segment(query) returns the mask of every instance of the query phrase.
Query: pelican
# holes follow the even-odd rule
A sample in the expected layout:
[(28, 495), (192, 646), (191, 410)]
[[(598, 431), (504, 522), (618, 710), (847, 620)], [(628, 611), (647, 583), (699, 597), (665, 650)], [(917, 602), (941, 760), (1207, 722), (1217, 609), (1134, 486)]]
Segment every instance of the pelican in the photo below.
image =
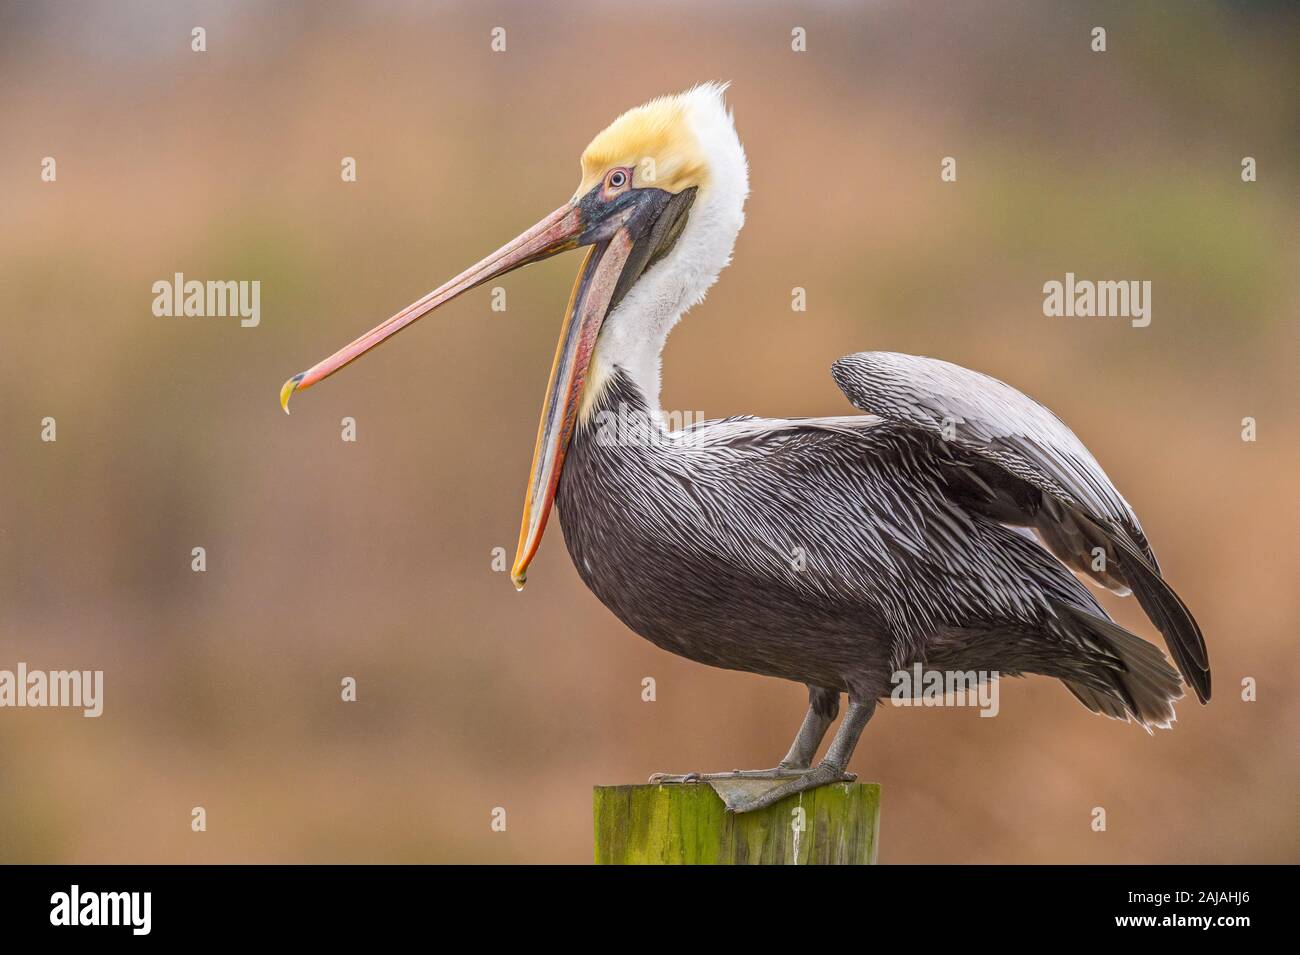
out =
[[(817, 418), (733, 417), (670, 430), (659, 404), (661, 351), (678, 318), (701, 300), (730, 260), (748, 192), (747, 162), (720, 84), (707, 84), (630, 109), (599, 134), (581, 155), (581, 181), (573, 198), (503, 247), (282, 386), (281, 406), (460, 294), (524, 265), (576, 248), (586, 249), (564, 318), (539, 422), (512, 579), (521, 590), (554, 504), (571, 557), (584, 584), (630, 629), (667, 651), (705, 664), (796, 681), (807, 686), (809, 706), (787, 755), (772, 769), (658, 777), (667, 783), (736, 777), (771, 781), (728, 806), (746, 812), (823, 784), (850, 779), (849, 759), (877, 704), (890, 696), (894, 674), (915, 668), (1056, 677), (1088, 710), (1145, 727), (1169, 727), (1185, 680), (1204, 703), (1211, 690), (1206, 642), (1187, 607), (1165, 580), (1137, 516), (1076, 435), (1046, 408), (1001, 381), (938, 359), (868, 351), (835, 360), (830, 373), (858, 414)], [(1155, 646), (1115, 624), (1082, 580), (1121, 594), (1133, 594), (1165, 642), (1178, 669)], [(848, 707), (823, 758), (813, 762), (845, 696)]]

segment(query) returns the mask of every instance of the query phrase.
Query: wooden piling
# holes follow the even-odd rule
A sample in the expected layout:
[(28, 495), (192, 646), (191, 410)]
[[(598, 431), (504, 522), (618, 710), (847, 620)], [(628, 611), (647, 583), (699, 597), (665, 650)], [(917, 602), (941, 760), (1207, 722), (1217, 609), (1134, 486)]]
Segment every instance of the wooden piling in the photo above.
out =
[(592, 797), (596, 864), (874, 864), (877, 859), (880, 810), (880, 786), (872, 783), (835, 783), (789, 797), (766, 809), (738, 814), (728, 812), (718, 793), (706, 783), (595, 787)]

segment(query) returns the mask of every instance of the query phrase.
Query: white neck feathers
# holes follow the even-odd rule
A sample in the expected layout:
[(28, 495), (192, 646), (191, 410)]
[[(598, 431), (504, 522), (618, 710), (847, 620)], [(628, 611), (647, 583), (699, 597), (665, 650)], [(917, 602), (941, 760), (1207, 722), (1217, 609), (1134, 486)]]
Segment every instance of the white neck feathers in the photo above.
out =
[(661, 354), (669, 333), (686, 310), (701, 301), (729, 260), (744, 219), (743, 206), (749, 190), (746, 158), (722, 98), (723, 87), (708, 84), (685, 93), (691, 127), (709, 164), (709, 175), (690, 208), (686, 225), (672, 250), (641, 277), (606, 319), (590, 366), (583, 404), (583, 418), (617, 367), (622, 369), (642, 394), (652, 413), (659, 410)]

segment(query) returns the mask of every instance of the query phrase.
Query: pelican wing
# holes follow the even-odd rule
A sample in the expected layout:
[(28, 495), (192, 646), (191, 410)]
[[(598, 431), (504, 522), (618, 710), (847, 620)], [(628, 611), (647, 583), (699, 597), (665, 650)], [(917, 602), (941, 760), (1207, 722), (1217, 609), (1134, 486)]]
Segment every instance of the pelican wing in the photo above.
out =
[[(927, 433), (938, 439), (935, 452), (951, 461), (952, 493), (969, 506), (1008, 524), (1033, 527), (1060, 561), (1118, 593), (1133, 591), (1149, 617), (1164, 636), (1179, 669), (1204, 702), (1210, 695), (1208, 660), (1203, 637), (1191, 613), (1165, 581), (1137, 517), (1086, 447), (1052, 412), (1015, 389), (989, 376), (940, 360), (887, 352), (864, 352), (843, 357), (833, 364), (832, 375), (846, 396), (858, 409)], [(1103, 549), (1106, 558), (1099, 561), (1097, 547)]]

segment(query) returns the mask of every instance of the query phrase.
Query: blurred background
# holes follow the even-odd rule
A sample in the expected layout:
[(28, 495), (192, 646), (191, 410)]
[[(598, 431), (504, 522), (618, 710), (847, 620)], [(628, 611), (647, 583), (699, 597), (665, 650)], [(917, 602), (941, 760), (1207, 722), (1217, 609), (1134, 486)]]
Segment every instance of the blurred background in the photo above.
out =
[[(80, 3), (0, 4), (0, 668), (104, 669), (104, 716), (61, 710), (0, 710), (0, 862), (588, 862), (591, 785), (643, 781), (649, 773), (769, 765), (784, 752), (806, 705), (803, 687), (677, 660), (630, 633), (581, 586), (553, 524), (522, 595), (492, 565), (494, 547), (512, 555), (542, 393), (577, 257), (564, 256), (507, 277), (508, 311), (492, 312), (487, 289), (470, 294), (281, 413), (279, 384), (451, 276), (569, 197), (585, 143), (623, 109), (705, 79), (725, 79), (753, 172), (747, 224), (718, 286), (672, 336), (665, 357), (663, 406), (707, 415), (848, 413), (827, 369), (836, 356), (868, 348), (933, 355), (989, 372), (1050, 405), (1089, 445), (1141, 516), (1168, 576), (1198, 616), (1211, 648), (1216, 696), (1208, 708), (1183, 700), (1176, 729), (1154, 735), (1089, 714), (1054, 680), (1005, 680), (997, 720), (968, 709), (878, 710), (851, 768), (884, 786), (881, 862), (1299, 862), (1296, 631), (1300, 610), (1297, 532), (1300, 160), (1300, 17), (1289, 3), (849, 3)], [(1042, 284), (1066, 275), (1152, 281), (1153, 320), (1044, 318)], [(192, 279), (261, 281), (261, 320), (155, 317), (151, 285), (178, 272)], [(1133, 602), (1104, 597), (1121, 623), (1159, 641)], [(958, 182), (939, 181), (943, 156), (958, 158)], [(208, 832), (191, 833), (192, 807), (206, 808)], [(1091, 52), (1092, 27), (1107, 28), (1107, 52)], [(1257, 159), (1258, 182), (1241, 181), (1242, 157)], [(792, 287), (807, 289), (807, 312), (791, 312)], [(359, 701), (340, 702), (340, 680), (351, 676)], [(193, 547), (207, 548), (207, 572), (191, 571)], [(342, 417), (356, 418), (357, 442), (341, 441)], [(340, 179), (344, 156), (357, 159), (357, 182)], [(1108, 810), (1107, 832), (1090, 831), (1096, 806)], [(57, 419), (57, 442), (40, 440), (44, 417)], [(207, 52), (191, 52), (193, 27), (206, 29)], [(40, 180), (45, 156), (57, 159), (57, 182)], [(493, 807), (507, 809), (507, 831), (491, 831)], [(791, 51), (792, 28), (806, 29), (807, 52)], [(1244, 417), (1258, 420), (1258, 441), (1241, 440)], [(641, 701), (643, 678), (657, 680), (657, 701)], [(1244, 679), (1258, 681), (1258, 701), (1241, 700)]]

